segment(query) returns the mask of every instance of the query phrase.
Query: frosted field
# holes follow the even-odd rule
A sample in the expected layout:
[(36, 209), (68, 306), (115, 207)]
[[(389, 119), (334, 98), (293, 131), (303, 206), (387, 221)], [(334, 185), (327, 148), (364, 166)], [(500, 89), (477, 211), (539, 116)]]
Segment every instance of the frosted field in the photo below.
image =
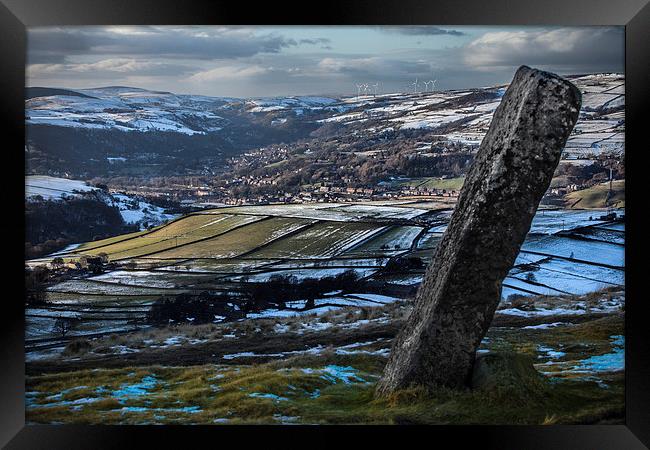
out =
[(328, 258), (333, 257), (353, 248), (374, 235), (383, 231), (385, 227), (371, 224), (357, 223), (322, 222), (302, 232), (281, 241), (276, 242), (261, 250), (252, 254), (251, 257), (276, 258)]
[(267, 281), (274, 276), (292, 276), (299, 280), (303, 280), (309, 278), (313, 278), (318, 279), (328, 277), (334, 277), (348, 271), (352, 271), (356, 273), (359, 278), (365, 278), (375, 273), (379, 268), (351, 268), (346, 267), (342, 268), (303, 268), (288, 270), (268, 271), (263, 273), (248, 275), (247, 274), (227, 278), (231, 281), (240, 281), (244, 278), (250, 282), (262, 282)]
[(212, 238), (156, 253), (156, 257), (165, 258), (231, 258), (244, 255), (277, 240), (286, 235), (292, 234), (304, 228), (308, 228), (313, 222), (312, 220), (304, 219), (277, 217), (272, 218), (236, 228)]
[(528, 238), (522, 247), (522, 252), (533, 252), (594, 263), (618, 267), (624, 267), (624, 247), (604, 242), (578, 240), (566, 237), (554, 236), (544, 236)]
[(321, 260), (307, 260), (295, 259), (274, 263), (268, 267), (277, 268), (312, 268), (335, 267), (343, 267), (352, 268), (363, 267), (374, 268), (384, 266), (388, 261), (389, 257), (359, 258), (348, 258), (345, 254), (346, 258)]
[[(529, 234), (540, 234), (549, 235), (575, 228), (606, 223), (604, 221), (595, 219), (604, 214), (602, 211), (592, 210), (571, 210), (549, 209), (539, 209), (533, 219)], [(430, 229), (429, 232), (436, 232), (440, 233), (446, 231), (446, 225), (442, 225)], [(617, 214), (624, 214), (624, 210), (617, 209)]]
[(422, 232), (423, 228), (415, 226), (399, 226), (390, 229), (382, 233), (370, 240), (348, 252), (349, 255), (358, 255), (358, 256), (379, 254), (390, 255), (400, 253), (410, 249), (416, 239)]
[[(203, 211), (196, 214), (248, 214), (287, 217), (305, 218), (332, 221), (343, 221), (369, 219), (412, 219), (428, 212), (428, 209), (420, 208), (407, 203), (382, 202), (376, 206), (374, 201), (370, 204), (359, 203), (351, 204), (329, 203), (303, 204), (269, 205), (232, 207)], [(438, 203), (433, 202), (429, 207), (437, 208)]]
[(99, 295), (103, 296), (108, 295), (137, 296), (157, 296), (171, 294), (179, 294), (187, 291), (187, 289), (177, 289), (151, 286), (153, 287), (137, 286), (121, 285), (114, 283), (94, 281), (89, 279), (83, 280), (70, 280), (59, 283), (47, 289), (48, 292), (88, 295)]
[(402, 206), (380, 206), (356, 204), (354, 205), (347, 205), (335, 207), (326, 210), (338, 213), (339, 212), (349, 215), (348, 219), (352, 218), (359, 219), (370, 218), (393, 219), (412, 219), (421, 215), (429, 211), (422, 209), (414, 208), (410, 205)]
[(108, 273), (91, 277), (87, 280), (128, 286), (158, 288), (175, 288), (181, 286), (189, 286), (204, 281), (209, 281), (215, 279), (210, 274), (204, 274), (180, 273), (160, 271), (116, 270)]
[(124, 221), (131, 224), (142, 224), (147, 223), (149, 226), (156, 225), (178, 218), (179, 214), (166, 214), (163, 208), (153, 205), (147, 202), (138, 200), (124, 194), (114, 193), (110, 194), (111, 200), (107, 204), (118, 207)]
[(81, 181), (47, 176), (35, 175), (25, 176), (25, 193), (26, 197), (30, 197), (38, 195), (42, 196), (45, 200), (51, 200), (58, 199), (64, 196), (75, 196), (79, 192), (87, 192), (97, 189)]
[[(45, 310), (28, 309), (31, 339), (55, 339), (54, 322), (58, 316), (70, 314), (79, 320), (74, 332), (90, 334), (133, 327), (125, 318), (144, 318), (152, 302), (164, 295), (206, 291), (230, 293), (235, 302), (241, 301), (241, 283), (266, 281), (273, 275), (294, 276), (299, 280), (335, 276), (353, 270), (359, 278), (399, 293), (385, 296), (393, 301), (405, 296), (412, 296), (422, 279), (424, 268), (388, 273), (381, 270), (392, 257), (419, 257), (427, 264), (431, 259), (447, 225), (420, 226), (420, 223), (438, 224), (449, 219), (450, 211), (433, 214), (420, 214), (429, 210), (422, 201), (416, 203), (384, 204), (380, 206), (350, 204), (284, 205), (217, 209), (205, 214), (196, 214), (158, 228), (150, 234), (164, 242), (173, 240), (169, 236), (209, 236), (205, 240), (171, 247), (144, 257), (129, 257), (118, 263), (136, 262), (136, 269), (127, 269), (123, 266), (103, 274), (61, 282), (49, 288), (47, 295), (52, 303)], [(607, 287), (623, 286), (625, 282), (624, 259), (625, 224), (590, 220), (602, 212), (592, 211), (543, 209), (538, 212), (522, 249), (503, 284), (502, 297), (540, 295), (586, 294)], [(350, 294), (334, 290), (315, 300), (315, 310), (300, 311), (306, 300), (293, 302), (289, 310), (268, 309), (246, 316), (250, 318), (279, 317), (326, 312), (336, 308), (368, 306), (382, 300), (375, 291)], [(134, 238), (124, 243), (113, 237), (105, 247), (96, 247), (89, 251), (96, 253), (108, 248), (124, 249), (133, 246), (140, 251), (148, 240), (134, 232)], [(293, 217), (302, 213), (307, 216), (322, 214), (344, 221)], [(83, 245), (60, 253), (68, 258), (83, 250)], [(404, 225), (404, 217), (415, 217), (418, 225)], [(214, 238), (208, 235), (218, 230), (224, 233)], [(231, 228), (239, 220), (246, 222), (243, 226)], [(255, 216), (263, 211), (268, 215)]]
[(525, 279), (527, 273), (534, 273), (534, 281), (538, 283), (553, 287), (564, 292), (574, 294), (582, 294), (599, 290), (606, 287), (615, 286), (623, 286), (625, 281), (625, 274), (624, 270), (611, 269), (585, 264), (576, 263), (553, 258), (539, 264), (539, 268), (531, 272), (519, 272), (515, 267), (509, 274), (520, 279)]

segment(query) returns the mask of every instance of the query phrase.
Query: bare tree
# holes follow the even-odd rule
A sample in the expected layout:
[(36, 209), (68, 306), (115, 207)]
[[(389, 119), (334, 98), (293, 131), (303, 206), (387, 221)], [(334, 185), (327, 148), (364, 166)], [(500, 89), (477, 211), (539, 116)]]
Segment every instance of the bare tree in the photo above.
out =
[(65, 337), (66, 333), (72, 328), (73, 324), (72, 320), (71, 320), (67, 318), (59, 318), (55, 320), (54, 328), (54, 332), (55, 332), (61, 335), (61, 337)]

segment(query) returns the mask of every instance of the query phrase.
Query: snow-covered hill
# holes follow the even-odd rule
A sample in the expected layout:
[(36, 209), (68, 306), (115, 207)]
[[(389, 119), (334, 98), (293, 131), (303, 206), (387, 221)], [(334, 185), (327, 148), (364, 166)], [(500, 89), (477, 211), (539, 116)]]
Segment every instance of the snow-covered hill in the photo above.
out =
[(93, 192), (95, 198), (118, 209), (125, 223), (138, 225), (141, 229), (151, 226), (155, 226), (166, 222), (178, 216), (174, 214), (166, 214), (163, 208), (153, 205), (143, 199), (117, 192), (105, 192), (82, 181), (46, 176), (26, 176), (25, 187), (26, 201), (37, 201), (39, 196), (45, 200), (63, 200), (67, 198), (80, 197), (86, 193)]
[[(213, 173), (223, 168), (227, 158), (272, 144), (289, 143), (306, 138), (318, 128), (326, 127), (348, 140), (359, 142), (361, 148), (365, 147), (363, 140), (383, 139), (388, 133), (427, 134), (421, 148), (430, 147), (432, 140), (452, 142), (471, 149), (480, 145), (507, 85), (460, 90), (335, 97), (306, 96), (241, 99), (177, 94), (125, 87), (68, 90), (32, 87), (26, 102), (26, 118), (28, 126), (28, 162), (40, 172), (56, 175), (66, 172), (82, 177), (97, 175), (142, 173), (164, 175), (187, 173)], [(564, 157), (570, 160), (595, 158), (604, 153), (624, 154), (624, 76), (620, 74), (593, 74), (569, 77), (583, 92), (583, 104), (579, 120), (566, 146)]]
[(187, 95), (176, 95), (171, 93), (151, 91), (136, 88), (118, 87), (107, 87), (94, 89), (81, 89), (73, 91), (84, 95), (54, 95), (30, 98), (26, 102), (26, 119), (28, 124), (36, 124), (73, 127), (108, 129), (112, 128), (123, 131), (169, 131), (191, 135), (220, 130), (224, 122), (222, 117), (215, 113), (218, 107), (232, 99)]
[[(500, 102), (506, 86), (479, 88), (480, 89), (432, 92), (413, 94), (393, 94), (377, 96), (348, 97), (342, 100), (351, 107), (346, 111), (321, 120), (322, 123), (335, 122), (349, 125), (372, 124), (366, 127), (359, 127), (359, 131), (368, 135), (377, 135), (387, 131), (417, 129), (441, 130), (439, 137), (445, 140), (472, 146), (478, 146), (487, 132), (494, 112)], [(595, 156), (603, 152), (624, 153), (624, 129), (625, 117), (622, 108), (625, 103), (624, 76), (619, 74), (594, 74), (569, 78), (582, 92), (583, 102), (579, 120), (566, 146), (564, 154), (567, 159)], [(443, 129), (450, 125), (454, 125), (451, 132)]]

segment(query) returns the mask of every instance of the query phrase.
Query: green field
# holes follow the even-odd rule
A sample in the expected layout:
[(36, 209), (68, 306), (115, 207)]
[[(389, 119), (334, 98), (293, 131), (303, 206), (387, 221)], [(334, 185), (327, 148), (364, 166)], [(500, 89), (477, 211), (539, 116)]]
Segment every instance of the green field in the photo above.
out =
[[(402, 221), (421, 217), (426, 210), (440, 208), (440, 202), (417, 201), (416, 205), (384, 202), (356, 204), (327, 203), (276, 205), (258, 205), (212, 209), (190, 214), (150, 230), (132, 233), (87, 243), (60, 255), (66, 264), (76, 262), (83, 256), (106, 254), (110, 262), (129, 263), (129, 270), (155, 270), (162, 268), (166, 271), (226, 273), (236, 266), (239, 273), (247, 262), (256, 259), (263, 261), (287, 259), (326, 259), (342, 255), (347, 258), (388, 256), (409, 250), (423, 227), (414, 225), (390, 225), (392, 220)], [(30, 262), (36, 264), (52, 261), (50, 257)], [(240, 257), (246, 258), (239, 261), (232, 260)]]
[(379, 255), (379, 256), (392, 253), (401, 252), (409, 250), (414, 240), (422, 231), (422, 227), (414, 226), (395, 226), (387, 231), (377, 235), (351, 251), (347, 253), (348, 255), (365, 257)]
[(377, 224), (356, 222), (320, 222), (312, 227), (297, 234), (272, 244), (252, 254), (251, 257), (268, 258), (313, 258), (334, 256), (344, 251), (358, 242), (386, 228)]
[(147, 234), (150, 231), (146, 230), (116, 236), (91, 242), (83, 243), (76, 248), (73, 253), (79, 252), (80, 253), (100, 247), (104, 247), (113, 244), (127, 240)]
[[(169, 249), (156, 254), (157, 257), (166, 258), (231, 258), (251, 251), (274, 240), (311, 224), (313, 220), (306, 219), (273, 217), (269, 219), (256, 222), (230, 231), (217, 237), (190, 244)], [(251, 216), (240, 216), (247, 218)]]
[(137, 235), (133, 239), (121, 240), (102, 246), (96, 246), (89, 249), (85, 248), (74, 252), (90, 255), (97, 255), (105, 252), (111, 260), (115, 260), (150, 255), (196, 241), (225, 233), (238, 227), (263, 219), (263, 216), (232, 215), (219, 215), (190, 215), (159, 228), (149, 233)]
[[(605, 182), (586, 189), (569, 193), (566, 197), (566, 206), (580, 208), (607, 208), (606, 202), (609, 189), (609, 182)], [(617, 180), (612, 182), (612, 188), (613, 194), (610, 200), (610, 206), (617, 208), (625, 208), (625, 180)]]
[(454, 190), (459, 191), (462, 187), (464, 183), (465, 177), (449, 178), (445, 179), (432, 177), (426, 177), (422, 178), (413, 178), (400, 184), (403, 186), (411, 186), (419, 188)]

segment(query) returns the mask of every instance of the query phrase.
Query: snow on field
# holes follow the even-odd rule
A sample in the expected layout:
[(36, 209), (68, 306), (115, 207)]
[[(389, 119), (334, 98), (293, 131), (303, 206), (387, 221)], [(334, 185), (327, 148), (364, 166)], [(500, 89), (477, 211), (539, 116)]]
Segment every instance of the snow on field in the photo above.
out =
[(583, 301), (574, 301), (561, 305), (537, 303), (534, 309), (521, 309), (510, 306), (507, 301), (503, 301), (496, 313), (524, 317), (537, 317), (561, 315), (580, 315), (588, 312), (593, 313), (608, 313), (620, 311), (624, 308), (626, 298), (622, 295), (607, 300), (602, 298), (596, 305), (588, 305)]
[(393, 297), (384, 295), (368, 293), (352, 293), (347, 295), (348, 297), (364, 299), (373, 302), (380, 304), (384, 304), (393, 303), (400, 299)]
[(181, 289), (177, 290), (165, 288), (158, 288), (130, 285), (123, 285), (107, 282), (95, 282), (89, 279), (74, 279), (58, 283), (47, 289), (50, 292), (59, 292), (77, 294), (100, 295), (130, 295), (134, 296), (139, 295), (158, 295), (180, 293), (184, 291)]
[[(133, 330), (146, 328), (148, 325), (138, 325), (130, 323), (130, 320), (124, 319), (118, 320), (98, 320), (82, 321), (77, 325), (73, 324), (73, 327), (66, 334), (67, 337), (78, 336), (87, 336), (99, 333), (116, 333)], [(26, 315), (25, 320), (25, 332), (26, 344), (30, 344), (30, 340), (43, 339), (61, 339), (61, 332), (55, 325), (57, 319), (52, 317), (35, 317)]]
[(585, 229), (572, 231), (575, 235), (589, 239), (598, 240), (615, 244), (625, 245), (625, 235), (624, 230), (619, 231), (606, 229), (598, 227), (590, 227)]
[(203, 134), (210, 128), (218, 128), (223, 122), (222, 118), (212, 111), (224, 103), (224, 99), (216, 98), (177, 95), (134, 88), (116, 87), (95, 89), (82, 89), (77, 91), (88, 96), (58, 95), (31, 98), (25, 102), (27, 123), (34, 124), (97, 129), (112, 129), (124, 131), (168, 131), (190, 135)]
[(625, 271), (597, 266), (588, 264), (584, 264), (553, 258), (553, 259), (539, 263), (539, 269), (533, 272), (537, 282), (557, 287), (563, 290), (577, 294), (581, 294), (601, 289), (610, 286), (623, 286), (625, 282)]
[(624, 267), (625, 259), (624, 260), (625, 251), (624, 247), (603, 242), (593, 241), (588, 241), (559, 236), (531, 236), (524, 243), (522, 247), (522, 252), (533, 252), (540, 253), (594, 263), (605, 264), (616, 267)]
[[(325, 107), (331, 107), (339, 101), (336, 99), (327, 97), (307, 96), (301, 96), (297, 97), (284, 97), (255, 99), (251, 100), (247, 103), (254, 106), (247, 110), (253, 113), (288, 110), (293, 110), (296, 114), (300, 115), (304, 109), (319, 110)], [(344, 105), (339, 105), (337, 110), (342, 111), (346, 109)], [(301, 112), (295, 112), (299, 110)]]
[(71, 318), (75, 319), (80, 317), (82, 315), (78, 312), (74, 311), (65, 311), (63, 310), (59, 311), (47, 309), (39, 308), (27, 308), (25, 314), (28, 317), (38, 317), (61, 318)]
[(256, 313), (248, 313), (246, 317), (250, 319), (283, 318), (312, 315), (316, 316), (345, 307), (372, 307), (399, 301), (402, 299), (378, 294), (362, 293), (351, 293), (353, 294), (338, 295), (316, 299), (314, 302), (315, 308), (303, 309), (307, 304), (307, 300), (298, 300), (285, 303), (291, 309), (269, 309)]
[[(605, 221), (592, 220), (603, 214), (599, 211), (583, 210), (548, 209), (539, 209), (533, 220), (529, 233), (555, 234), (560, 231), (567, 230), (579, 227), (599, 224)], [(620, 213), (623, 210), (616, 210)]]
[(357, 253), (369, 253), (378, 252), (386, 254), (392, 254), (410, 249), (413, 242), (422, 231), (422, 227), (414, 226), (398, 226), (383, 233), (354, 250)]
[(143, 230), (144, 225), (153, 226), (161, 224), (179, 216), (175, 214), (166, 214), (163, 208), (155, 206), (141, 199), (120, 193), (113, 193), (107, 194), (92, 186), (87, 185), (85, 181), (37, 175), (30, 175), (25, 177), (26, 199), (39, 195), (47, 200), (54, 200), (77, 196), (81, 193), (95, 191), (99, 194), (96, 196), (108, 205), (117, 207), (124, 221), (129, 224), (139, 224)]
[(550, 287), (540, 286), (532, 284), (523, 279), (507, 276), (503, 281), (504, 288), (514, 289), (518, 295), (561, 295), (565, 292)]
[[(107, 273), (88, 278), (89, 281), (99, 281), (129, 286), (160, 288), (174, 288), (177, 284), (186, 285), (190, 282), (194, 283), (198, 281), (200, 275), (177, 273), (179, 274), (172, 274), (165, 272), (155, 272), (143, 270), (133, 271), (116, 270)], [(203, 277), (210, 277), (208, 274)]]
[(149, 226), (154, 226), (162, 224), (179, 216), (178, 214), (168, 214), (164, 212), (164, 208), (153, 205), (143, 200), (120, 193), (112, 193), (107, 203), (112, 206), (117, 206), (124, 221), (129, 224), (138, 224), (142, 230)]
[(340, 212), (351, 215), (355, 218), (373, 218), (396, 219), (412, 219), (428, 212), (428, 210), (406, 207), (379, 206), (375, 205), (351, 204), (353, 205), (348, 205), (338, 206), (331, 208), (331, 211)]
[(221, 214), (225, 212), (236, 214), (252, 214), (266, 216), (273, 216), (290, 217), (310, 219), (337, 221), (341, 222), (351, 220), (348, 215), (332, 210), (334, 208), (343, 204), (335, 203), (313, 203), (311, 204), (293, 204), (271, 205), (256, 205), (227, 208), (227, 212), (220, 209), (202, 211), (198, 214)]
[(54, 200), (69, 196), (76, 196), (80, 192), (89, 192), (97, 188), (87, 185), (84, 181), (37, 175), (29, 175), (25, 177), (25, 194), (27, 198), (39, 195), (48, 200)]
[(48, 255), (49, 257), (54, 256), (61, 255), (69, 252), (75, 249), (81, 245), (80, 243), (74, 243), (76, 244), (71, 244), (67, 246), (63, 249), (59, 251), (52, 253)]
[(386, 264), (389, 258), (385, 257), (379, 257), (377, 258), (347, 258), (323, 260), (294, 260), (281, 262), (270, 266), (274, 269), (281, 268), (299, 269), (300, 268), (317, 268), (334, 267), (338, 266), (346, 268), (365, 267), (380, 267)]
[[(380, 227), (364, 229), (351, 232), (347, 230), (341, 234), (339, 227), (329, 228), (331, 227), (324, 227), (318, 230), (313, 229), (307, 230), (306, 234), (302, 236), (303, 240), (308, 242), (306, 246), (294, 252), (295, 255), (300, 255), (304, 257), (331, 257), (339, 255), (375, 235), (383, 231), (386, 227)], [(311, 240), (319, 242), (329, 241), (332, 244), (326, 247), (321, 246), (321, 248), (313, 253), (306, 250)]]
[(291, 276), (296, 277), (297, 280), (303, 280), (309, 278), (321, 279), (327, 277), (334, 277), (348, 271), (352, 271), (356, 273), (358, 277), (363, 278), (371, 275), (379, 269), (365, 268), (313, 268), (311, 269), (298, 269), (278, 271), (272, 271), (250, 275), (244, 275), (229, 277), (230, 280), (236, 281), (245, 278), (250, 282), (262, 282), (267, 281), (274, 276)]
[(579, 370), (585, 370), (591, 372), (610, 372), (624, 370), (625, 364), (625, 337), (621, 335), (611, 336), (613, 351), (602, 355), (595, 355), (580, 361), (576, 369)]
[[(547, 209), (539, 209), (533, 219), (529, 234), (545, 234), (549, 235), (579, 227), (602, 224), (606, 221), (596, 220), (603, 213), (599, 211), (585, 210)], [(429, 232), (441, 233), (446, 230), (447, 225), (441, 225), (430, 228)], [(624, 210), (620, 209), (615, 211), (619, 214), (623, 214)]]

